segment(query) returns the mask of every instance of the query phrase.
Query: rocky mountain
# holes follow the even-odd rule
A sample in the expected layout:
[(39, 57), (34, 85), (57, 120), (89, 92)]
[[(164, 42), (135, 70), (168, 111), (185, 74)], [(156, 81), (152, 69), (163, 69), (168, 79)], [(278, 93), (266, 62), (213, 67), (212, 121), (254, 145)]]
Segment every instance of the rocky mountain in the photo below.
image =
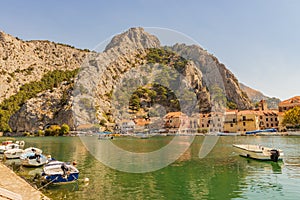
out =
[(17, 92), (21, 86), (27, 83), (41, 79), (47, 72), (59, 69), (62, 70), (71, 70), (79, 68), (87, 52), (67, 45), (59, 44), (53, 42), (37, 40), (33, 41), (23, 41), (1, 31), (0, 32), (0, 81), (1, 85), (0, 90), (0, 102), (9, 97)]
[(226, 68), (224, 64), (220, 63), (217, 58), (200, 47), (196, 45), (192, 45), (188, 46), (184, 44), (176, 44), (170, 48), (178, 53), (183, 57), (187, 59), (193, 60), (194, 62), (201, 71), (203, 73), (204, 81), (209, 88), (217, 85), (220, 88), (224, 91), (224, 95), (227, 101), (236, 104), (236, 108), (241, 109), (248, 109), (252, 107), (252, 106), (247, 96), (241, 89), (238, 81), (236, 77)]
[[(127, 31), (114, 37), (103, 52), (98, 53), (81, 50), (69, 46), (46, 41), (23, 41), (2, 32), (0, 34), (0, 79), (1, 83), (0, 96), (0, 128), (8, 124), (13, 131), (34, 131), (45, 128), (49, 125), (67, 123), (73, 130), (80, 125), (92, 123), (114, 123), (117, 116), (122, 115), (126, 112), (133, 94), (140, 86), (147, 85), (156, 81), (162, 86), (167, 81), (167, 85), (181, 102), (181, 109), (185, 109), (186, 105), (193, 103), (202, 113), (218, 109), (222, 103), (229, 102), (239, 109), (246, 109), (252, 106), (247, 96), (240, 88), (237, 78), (215, 57), (196, 45), (176, 44), (170, 47), (162, 47), (158, 38), (146, 32), (141, 28), (132, 28)], [(158, 96), (158, 101), (175, 101), (168, 97), (167, 93)], [(81, 69), (77, 77), (64, 74), (81, 67)], [(125, 101), (123, 109), (118, 108)], [(166, 88), (160, 88), (164, 93)], [(169, 70), (162, 67), (167, 66)]]
[(261, 92), (253, 89), (241, 83), (240, 82), (240, 86), (242, 90), (246, 93), (251, 101), (254, 105), (261, 100), (266, 100), (267, 104), (269, 109), (278, 109), (278, 103), (282, 101), (278, 98), (274, 97), (269, 97), (265, 95)]

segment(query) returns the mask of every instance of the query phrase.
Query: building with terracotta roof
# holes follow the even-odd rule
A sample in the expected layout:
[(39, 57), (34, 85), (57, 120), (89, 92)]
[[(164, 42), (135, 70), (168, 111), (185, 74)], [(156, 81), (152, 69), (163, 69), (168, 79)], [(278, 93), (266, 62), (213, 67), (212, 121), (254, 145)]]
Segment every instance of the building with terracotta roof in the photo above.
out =
[(169, 129), (173, 128), (177, 128), (177, 129), (182, 126), (187, 126), (188, 120), (188, 116), (185, 114), (181, 112), (168, 112), (164, 117), (164, 128), (168, 128)]
[(283, 101), (278, 104), (279, 113), (280, 112), (284, 112), (289, 110), (297, 106), (300, 106), (300, 96), (297, 96), (293, 97), (289, 99)]

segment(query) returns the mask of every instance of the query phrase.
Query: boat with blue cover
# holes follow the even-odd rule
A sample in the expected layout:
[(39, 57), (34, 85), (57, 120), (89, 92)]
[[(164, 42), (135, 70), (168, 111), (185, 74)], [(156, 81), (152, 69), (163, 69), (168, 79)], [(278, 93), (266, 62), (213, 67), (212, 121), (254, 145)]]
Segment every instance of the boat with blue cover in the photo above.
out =
[(78, 180), (79, 176), (79, 171), (75, 166), (65, 162), (59, 161), (50, 161), (49, 163), (45, 165), (43, 169), (42, 176), (46, 182), (57, 184), (62, 183), (70, 183), (75, 181)]

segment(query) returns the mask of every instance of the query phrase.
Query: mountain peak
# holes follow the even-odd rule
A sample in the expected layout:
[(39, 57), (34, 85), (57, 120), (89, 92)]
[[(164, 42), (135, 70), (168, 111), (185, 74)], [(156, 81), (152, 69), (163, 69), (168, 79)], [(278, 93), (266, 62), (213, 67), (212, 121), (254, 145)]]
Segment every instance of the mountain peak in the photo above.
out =
[(1, 30), (0, 31), (0, 42), (10, 42), (14, 40), (16, 40), (16, 38), (8, 34)]
[(111, 49), (114, 49), (120, 51), (124, 51), (124, 49), (139, 49), (154, 48), (158, 48), (160, 47), (160, 43), (159, 39), (155, 36), (146, 32), (143, 28), (139, 27), (134, 27), (136, 28), (131, 28), (125, 32), (117, 35), (116, 36), (112, 38), (111, 42), (106, 46), (105, 51), (107, 51)]

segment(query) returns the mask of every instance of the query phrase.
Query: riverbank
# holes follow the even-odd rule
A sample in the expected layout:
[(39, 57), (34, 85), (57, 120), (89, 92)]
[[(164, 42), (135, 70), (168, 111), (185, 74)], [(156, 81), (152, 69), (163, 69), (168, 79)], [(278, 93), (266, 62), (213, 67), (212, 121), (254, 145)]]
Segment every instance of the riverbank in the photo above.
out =
[(39, 191), (33, 187), (28, 183), (16, 174), (2, 163), (0, 163), (0, 199), (9, 199), (38, 200), (48, 200), (49, 198), (44, 195)]

